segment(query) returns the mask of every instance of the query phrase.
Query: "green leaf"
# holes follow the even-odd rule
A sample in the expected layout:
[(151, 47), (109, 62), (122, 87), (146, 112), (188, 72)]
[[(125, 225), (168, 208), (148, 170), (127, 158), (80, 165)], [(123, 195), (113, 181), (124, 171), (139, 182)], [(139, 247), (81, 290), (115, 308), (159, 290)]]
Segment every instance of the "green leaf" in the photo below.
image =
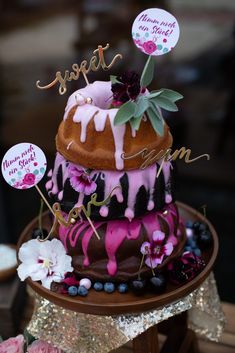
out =
[(156, 115), (156, 118), (160, 120), (163, 120), (162, 114), (160, 109), (157, 104), (153, 103), (155, 102), (151, 100), (150, 101), (149, 100), (150, 106)]
[(110, 80), (112, 84), (119, 83), (121, 82), (117, 80), (117, 76), (111, 75), (110, 76)]
[(142, 120), (142, 116), (141, 116), (137, 118), (131, 118), (130, 121), (131, 127), (137, 131), (139, 128), (140, 124)]
[(171, 111), (178, 111), (178, 109), (175, 103), (174, 103), (167, 98), (160, 96), (153, 98), (150, 100), (152, 101), (160, 107), (166, 110)]
[(149, 106), (149, 104), (148, 97), (144, 96), (140, 96), (140, 98), (139, 96), (136, 102), (136, 107), (134, 115), (135, 118), (137, 118), (141, 116), (142, 116)]
[(175, 91), (168, 89), (163, 89), (161, 90), (162, 92), (161, 97), (167, 98), (168, 99), (173, 102), (175, 102), (183, 98), (183, 97), (184, 96), (179, 93)]
[(151, 91), (149, 95), (148, 94), (148, 98), (154, 98), (162, 94), (163, 91), (162, 90), (158, 90), (156, 91)]
[(135, 103), (132, 101), (128, 101), (122, 105), (119, 109), (114, 119), (114, 125), (120, 125), (125, 123), (133, 117), (135, 112), (136, 107), (136, 103)]
[(149, 57), (146, 63), (141, 76), (140, 83), (141, 87), (147, 87), (152, 81), (154, 74), (154, 60), (152, 56), (149, 56)]
[(157, 108), (153, 109), (153, 107), (149, 107), (147, 111), (148, 117), (153, 127), (156, 132), (157, 133), (161, 136), (163, 136), (164, 132), (164, 124), (163, 119), (159, 119), (156, 114), (156, 112)]

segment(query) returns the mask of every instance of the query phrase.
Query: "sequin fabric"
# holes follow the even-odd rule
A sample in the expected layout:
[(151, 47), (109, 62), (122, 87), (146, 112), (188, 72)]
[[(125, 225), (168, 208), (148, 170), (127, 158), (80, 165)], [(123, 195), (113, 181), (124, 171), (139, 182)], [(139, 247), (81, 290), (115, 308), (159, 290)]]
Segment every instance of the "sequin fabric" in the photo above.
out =
[(35, 306), (34, 313), (28, 327), (28, 331), (34, 336), (47, 341), (55, 346), (62, 349), (67, 353), (106, 353), (123, 345), (154, 325), (173, 316), (188, 310), (189, 316), (189, 327), (193, 329), (196, 333), (203, 335), (209, 339), (214, 340), (218, 340), (223, 330), (224, 324), (224, 316), (222, 312), (219, 298), (213, 274), (212, 273), (200, 287), (188, 295), (175, 302), (161, 308), (138, 314), (129, 314), (114, 316), (101, 316), (79, 313), (64, 309), (52, 303), (33, 292), (35, 299)]

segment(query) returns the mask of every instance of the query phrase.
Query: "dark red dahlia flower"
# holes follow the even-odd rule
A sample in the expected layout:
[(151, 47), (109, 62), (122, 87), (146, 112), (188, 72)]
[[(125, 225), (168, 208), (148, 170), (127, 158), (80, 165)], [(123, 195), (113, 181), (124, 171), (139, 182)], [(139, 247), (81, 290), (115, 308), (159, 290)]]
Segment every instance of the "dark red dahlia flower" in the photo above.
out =
[(132, 71), (129, 71), (125, 72), (120, 76), (115, 79), (120, 82), (114, 83), (113, 82), (111, 89), (113, 93), (113, 105), (115, 106), (119, 106), (131, 99), (131, 100), (135, 100), (139, 94), (141, 90), (140, 83), (140, 78), (138, 74), (136, 72)]

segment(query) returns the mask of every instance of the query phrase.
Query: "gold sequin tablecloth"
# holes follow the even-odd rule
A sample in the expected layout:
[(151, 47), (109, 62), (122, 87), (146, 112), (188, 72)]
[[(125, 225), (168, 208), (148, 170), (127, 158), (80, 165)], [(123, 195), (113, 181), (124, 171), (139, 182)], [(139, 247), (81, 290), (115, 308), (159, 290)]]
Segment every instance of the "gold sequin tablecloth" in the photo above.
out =
[(106, 353), (123, 345), (137, 336), (152, 326), (175, 315), (188, 311), (188, 326), (197, 333), (205, 336), (211, 340), (217, 341), (222, 333), (224, 325), (224, 316), (221, 307), (216, 285), (212, 272), (210, 275), (200, 287), (188, 295), (175, 302), (163, 307), (150, 311), (137, 314), (124, 314), (116, 316), (101, 316), (79, 313), (68, 310), (55, 305), (47, 300), (34, 293), (36, 301), (33, 315), (28, 327), (28, 331), (35, 337), (45, 340), (57, 347), (62, 349), (67, 353)]

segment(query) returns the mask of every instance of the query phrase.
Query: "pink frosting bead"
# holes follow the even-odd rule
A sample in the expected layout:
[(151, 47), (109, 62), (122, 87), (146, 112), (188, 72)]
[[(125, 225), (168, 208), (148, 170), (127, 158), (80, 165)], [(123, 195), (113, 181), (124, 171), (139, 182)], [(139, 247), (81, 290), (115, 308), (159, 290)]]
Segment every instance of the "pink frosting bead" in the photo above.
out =
[(172, 202), (172, 196), (169, 194), (167, 194), (165, 198), (166, 203), (168, 204)]
[(86, 102), (85, 97), (78, 93), (77, 95), (76, 93), (76, 101), (79, 106), (84, 105)]
[(192, 237), (193, 236), (193, 232), (191, 228), (186, 228), (186, 233), (187, 237)]
[(84, 278), (80, 280), (80, 286), (82, 286), (86, 288), (88, 291), (90, 289), (92, 284), (91, 285), (91, 281), (87, 278)]

